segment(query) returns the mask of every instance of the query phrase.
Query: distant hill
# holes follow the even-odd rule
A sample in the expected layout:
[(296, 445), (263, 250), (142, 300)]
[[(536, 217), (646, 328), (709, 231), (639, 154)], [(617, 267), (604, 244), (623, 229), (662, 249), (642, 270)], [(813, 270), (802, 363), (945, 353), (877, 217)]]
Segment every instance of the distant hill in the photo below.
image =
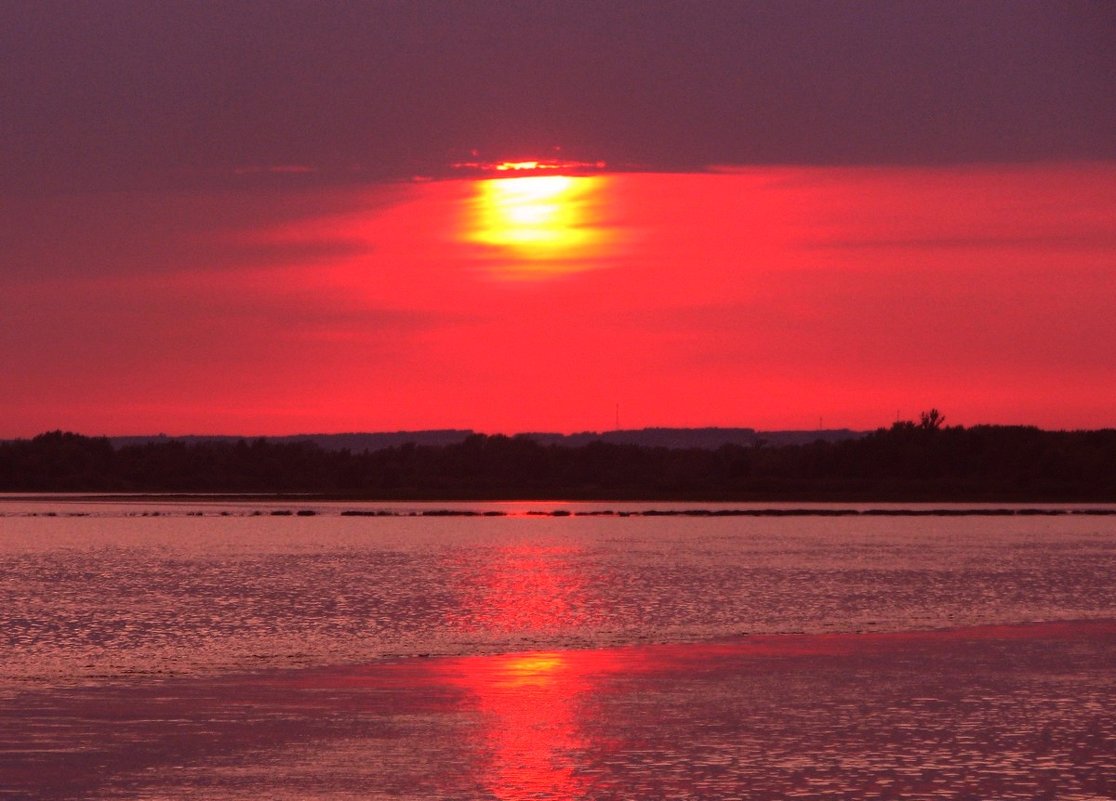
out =
[(198, 435), (176, 436), (159, 435), (110, 437), (113, 446), (118, 447), (175, 441), (190, 444), (205, 442), (231, 442), (262, 439), (270, 443), (283, 444), (302, 442), (311, 442), (325, 450), (338, 451), (347, 449), (354, 452), (376, 451), (411, 443), (419, 445), (440, 446), (460, 443), (475, 433), (471, 430), (446, 429), (440, 430), (406, 431), (373, 433), (305, 434), (277, 436), (253, 437), (238, 435)]
[[(697, 449), (714, 450), (726, 444), (750, 446), (763, 444), (772, 446), (807, 444), (818, 441), (837, 442), (863, 437), (866, 433), (843, 429), (792, 431), (760, 431), (750, 428), (652, 428), (566, 434), (543, 432), (530, 432), (514, 435), (547, 445), (552, 444), (567, 447), (580, 447), (592, 442), (678, 449)], [(234, 442), (244, 439), (263, 439), (271, 443), (311, 442), (328, 451), (350, 450), (355, 453), (381, 450), (409, 443), (428, 446), (442, 446), (460, 443), (478, 432), (467, 429), (440, 429), (434, 430), (364, 433), (306, 434), (260, 437), (249, 437), (233, 435), (198, 435), (176, 436), (159, 435), (110, 437), (113, 446), (118, 447), (175, 441), (190, 444), (202, 442)]]
[(582, 432), (568, 435), (548, 433), (524, 433), (517, 436), (534, 440), (543, 444), (554, 444), (571, 447), (578, 447), (597, 441), (613, 444), (622, 444), (679, 449), (693, 448), (713, 450), (727, 444), (748, 446), (761, 444), (776, 445), (806, 444), (818, 441), (837, 442), (862, 437), (864, 433), (846, 429), (799, 431), (759, 431), (749, 428), (729, 428), (707, 427), (703, 428), (652, 428), (598, 432)]

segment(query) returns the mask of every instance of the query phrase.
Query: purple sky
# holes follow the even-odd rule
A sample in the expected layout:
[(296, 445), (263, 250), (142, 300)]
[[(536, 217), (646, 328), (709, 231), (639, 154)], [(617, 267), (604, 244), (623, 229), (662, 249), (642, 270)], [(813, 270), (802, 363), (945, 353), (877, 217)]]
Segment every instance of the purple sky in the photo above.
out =
[(209, 182), (240, 166), (312, 165), (325, 175), (406, 175), (432, 169), (474, 148), (500, 157), (560, 146), (577, 155), (658, 168), (690, 168), (713, 164), (872, 164), (1105, 159), (1116, 156), (1116, 4), (1105, 2), (743, 2), (736, 0), (681, 2), (302, 2), (260, 2), (39, 1), (0, 3), (0, 184), (11, 190)]

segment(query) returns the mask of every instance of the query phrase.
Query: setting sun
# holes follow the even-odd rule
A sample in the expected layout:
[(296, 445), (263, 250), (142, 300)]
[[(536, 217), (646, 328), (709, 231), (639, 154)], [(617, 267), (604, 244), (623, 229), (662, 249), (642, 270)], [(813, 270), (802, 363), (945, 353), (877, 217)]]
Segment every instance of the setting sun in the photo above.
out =
[(534, 277), (579, 271), (594, 266), (589, 260), (603, 255), (614, 236), (600, 223), (599, 212), (603, 205), (601, 193), (608, 179), (602, 176), (543, 175), (526, 177), (477, 181), (463, 238), (467, 241), (491, 248), (515, 259), (515, 269), (500, 269), (500, 277)]

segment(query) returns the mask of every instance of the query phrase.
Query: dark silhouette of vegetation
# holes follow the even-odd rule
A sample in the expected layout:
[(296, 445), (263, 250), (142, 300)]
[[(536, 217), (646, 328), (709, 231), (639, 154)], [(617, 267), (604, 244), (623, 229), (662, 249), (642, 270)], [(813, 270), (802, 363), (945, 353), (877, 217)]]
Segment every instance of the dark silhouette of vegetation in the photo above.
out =
[(1116, 430), (1060, 432), (1021, 426), (946, 427), (944, 416), (932, 409), (915, 422), (905, 420), (857, 439), (796, 445), (725, 445), (717, 449), (677, 449), (597, 442), (575, 447), (541, 443), (526, 437), (472, 435), (460, 443), (441, 445), (404, 444), (372, 451), (326, 450), (310, 442), (273, 442), (266, 439), (185, 443), (171, 440), (114, 448), (108, 440), (55, 431), (27, 440), (0, 442), (0, 492), (146, 492), (312, 494), (343, 498), (412, 500), (497, 499), (1039, 501), (1116, 502)]
[(925, 430), (929, 430), (936, 431), (943, 427), (945, 420), (944, 414), (942, 416), (936, 408), (932, 408), (929, 412), (921, 412), (919, 427)]

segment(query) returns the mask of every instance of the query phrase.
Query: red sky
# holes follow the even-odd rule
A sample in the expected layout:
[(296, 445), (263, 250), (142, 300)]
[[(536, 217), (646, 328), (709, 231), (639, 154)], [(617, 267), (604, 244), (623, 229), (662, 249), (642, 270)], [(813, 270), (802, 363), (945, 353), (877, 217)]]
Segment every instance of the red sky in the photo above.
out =
[(6, 200), (5, 269), (0, 275), (1, 436), (27, 436), (57, 427), (89, 433), (283, 433), (464, 427), (489, 432), (600, 430), (613, 427), (618, 403), (622, 426), (876, 427), (936, 405), (955, 423), (1030, 423), (1052, 428), (1116, 426), (1116, 164), (1095, 162), (953, 167), (756, 167), (697, 173), (632, 173), (357, 185), (55, 193)]
[[(1031, 423), (1049, 427), (1116, 426), (1116, 278), (1116, 4), (1083, 0), (864, 0), (854, 3), (641, 0), (485, 0), (481, 2), (354, 2), (177, 3), (36, 1), (0, 5), (0, 438), (60, 428), (91, 434), (196, 433), (268, 434), (461, 427), (490, 432), (598, 430), (620, 426), (877, 427), (936, 406), (954, 423)], [(454, 162), (557, 156), (614, 168), (593, 176), (482, 182), (447, 169)]]

